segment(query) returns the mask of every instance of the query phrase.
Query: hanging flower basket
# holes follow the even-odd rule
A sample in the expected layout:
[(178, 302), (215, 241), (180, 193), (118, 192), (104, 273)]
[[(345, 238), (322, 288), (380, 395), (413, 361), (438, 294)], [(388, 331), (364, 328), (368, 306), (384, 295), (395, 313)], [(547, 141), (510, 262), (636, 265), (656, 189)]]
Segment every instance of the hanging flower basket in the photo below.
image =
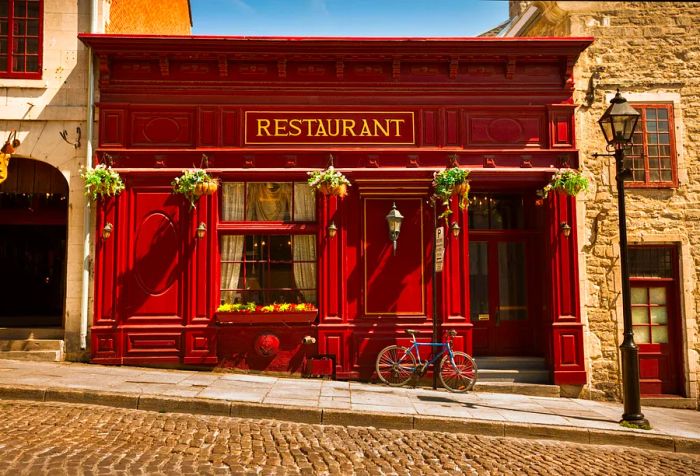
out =
[(326, 196), (337, 196), (341, 198), (345, 197), (347, 194), (347, 187), (351, 186), (350, 182), (341, 172), (337, 170), (331, 165), (326, 169), (308, 172), (309, 177), (308, 181), (308, 185)]
[(452, 212), (449, 206), (451, 197), (455, 196), (459, 197), (459, 209), (466, 209), (468, 202), (468, 195), (470, 188), (468, 180), (469, 171), (456, 166), (434, 173), (434, 178), (432, 184), (434, 188), (433, 195), (433, 200), (438, 200), (446, 207), (439, 217), (446, 219)]
[(218, 307), (216, 314), (216, 322), (223, 324), (261, 324), (284, 323), (310, 323), (314, 321), (318, 313), (318, 309), (314, 305), (309, 303), (299, 304), (292, 304), (288, 303), (267, 305), (268, 306), (258, 306), (253, 303), (247, 303), (245, 304), (223, 304)]
[(80, 173), (81, 178), (85, 181), (85, 194), (91, 201), (95, 201), (99, 198), (103, 198), (107, 196), (116, 196), (125, 189), (124, 183), (118, 172), (109, 167), (104, 164), (100, 164), (95, 167), (90, 169), (85, 168), (81, 168)]
[(542, 189), (538, 191), (537, 195), (543, 199), (546, 198), (551, 191), (559, 191), (571, 196), (575, 196), (579, 193), (588, 189), (589, 183), (587, 179), (582, 175), (581, 171), (573, 169), (559, 169), (552, 176), (549, 183)]
[(173, 193), (182, 194), (190, 203), (190, 209), (196, 208), (195, 203), (201, 196), (214, 194), (218, 189), (218, 183), (217, 179), (213, 178), (203, 169), (188, 169), (183, 171), (182, 175), (174, 179), (171, 183), (173, 189)]

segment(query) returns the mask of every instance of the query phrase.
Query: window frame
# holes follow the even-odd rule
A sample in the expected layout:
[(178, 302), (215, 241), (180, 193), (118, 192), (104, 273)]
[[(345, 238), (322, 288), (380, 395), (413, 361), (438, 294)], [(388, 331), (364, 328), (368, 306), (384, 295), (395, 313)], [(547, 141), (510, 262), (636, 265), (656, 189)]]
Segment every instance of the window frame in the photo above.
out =
[(0, 79), (41, 79), (43, 71), (43, 50), (44, 28), (44, 0), (38, 0), (39, 7), (38, 20), (38, 29), (37, 38), (38, 42), (37, 49), (37, 71), (28, 71), (16, 72), (12, 71), (12, 66), (14, 54), (13, 53), (15, 38), (14, 31), (14, 23), (15, 19), (14, 10), (14, 0), (8, 0), (7, 34), (0, 37), (7, 39), (7, 71), (0, 70)]
[[(630, 179), (625, 180), (625, 186), (629, 188), (648, 188), (657, 189), (678, 187), (678, 155), (676, 145), (674, 106), (673, 102), (631, 102), (632, 107), (639, 111), (641, 115), (636, 129), (641, 132), (643, 140), (642, 147), (642, 157), (644, 161), (644, 181), (637, 181)], [(668, 116), (668, 126), (671, 167), (671, 181), (651, 181), (648, 150), (649, 144), (647, 140), (647, 132), (648, 134), (646, 111), (649, 109), (666, 109)], [(625, 156), (625, 161), (632, 160), (632, 157), (638, 157), (626, 151)]]
[[(263, 235), (311, 235), (315, 237), (316, 243), (316, 273), (317, 279), (316, 297), (317, 302), (319, 297), (318, 291), (319, 273), (320, 238), (319, 233), (320, 228), (318, 224), (320, 212), (319, 202), (315, 195), (315, 221), (302, 222), (284, 221), (223, 221), (223, 184), (228, 182), (249, 183), (274, 182), (285, 183), (292, 183), (292, 195), (294, 188), (294, 183), (306, 183), (306, 178), (284, 177), (275, 177), (263, 179), (253, 178), (245, 179), (238, 177), (220, 177), (222, 185), (218, 198), (218, 207), (216, 219), (217, 243), (216, 257), (218, 282), (217, 287), (217, 301), (221, 303), (221, 270), (222, 261), (220, 246), (220, 237), (230, 235), (248, 236)], [(318, 302), (314, 304), (318, 307)]]

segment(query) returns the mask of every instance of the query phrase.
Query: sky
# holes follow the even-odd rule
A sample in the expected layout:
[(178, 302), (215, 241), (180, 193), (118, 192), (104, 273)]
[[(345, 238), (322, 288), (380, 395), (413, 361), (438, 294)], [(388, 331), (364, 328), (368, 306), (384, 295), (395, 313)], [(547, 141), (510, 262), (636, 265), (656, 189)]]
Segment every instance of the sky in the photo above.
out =
[(508, 19), (508, 1), (504, 0), (190, 0), (193, 20), (193, 35), (271, 36), (361, 36), (404, 37), (477, 36)]

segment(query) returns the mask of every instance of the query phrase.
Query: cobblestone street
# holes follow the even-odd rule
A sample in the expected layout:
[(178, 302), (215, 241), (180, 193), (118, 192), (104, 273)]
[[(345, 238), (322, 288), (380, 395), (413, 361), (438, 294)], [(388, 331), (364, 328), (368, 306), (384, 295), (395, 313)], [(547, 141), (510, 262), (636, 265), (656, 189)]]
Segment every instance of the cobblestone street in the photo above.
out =
[(700, 456), (695, 455), (649, 451), (610, 446), (593, 446), (559, 442), (487, 437), (458, 434), (325, 426), (221, 417), (168, 414), (85, 405), (15, 401), (1, 401), (0, 406), (0, 474), (373, 474), (646, 474), (700, 474)]

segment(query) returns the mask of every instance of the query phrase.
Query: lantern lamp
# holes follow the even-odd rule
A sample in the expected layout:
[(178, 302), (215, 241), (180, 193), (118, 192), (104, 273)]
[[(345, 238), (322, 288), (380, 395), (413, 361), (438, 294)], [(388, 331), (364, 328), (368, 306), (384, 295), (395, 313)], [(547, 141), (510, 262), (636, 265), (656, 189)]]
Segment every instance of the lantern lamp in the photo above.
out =
[(392, 208), (386, 216), (386, 220), (388, 225), (390, 237), (393, 245), (393, 254), (396, 255), (397, 243), (398, 237), (400, 233), (401, 227), (402, 222), (404, 217), (396, 207), (395, 201), (392, 204)]

